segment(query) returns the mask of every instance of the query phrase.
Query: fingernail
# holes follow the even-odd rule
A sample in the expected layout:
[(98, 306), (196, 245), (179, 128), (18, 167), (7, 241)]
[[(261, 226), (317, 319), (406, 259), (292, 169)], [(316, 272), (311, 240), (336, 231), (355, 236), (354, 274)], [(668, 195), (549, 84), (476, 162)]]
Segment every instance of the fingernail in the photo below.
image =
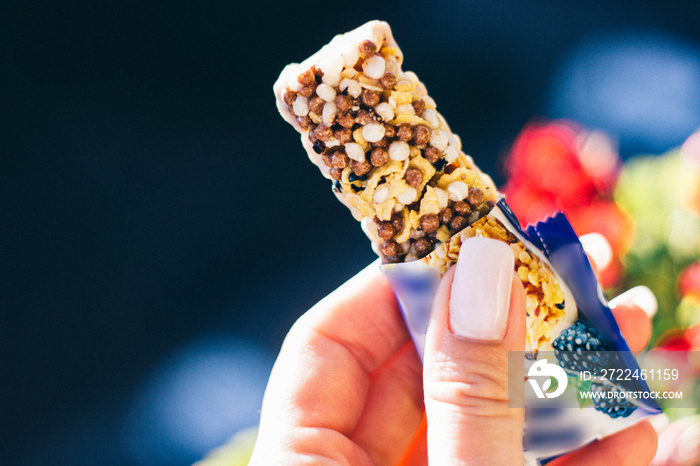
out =
[(599, 270), (605, 269), (610, 263), (613, 257), (613, 251), (607, 239), (601, 233), (589, 233), (580, 237), (579, 239), (585, 251), (592, 259)]
[(649, 317), (653, 317), (656, 313), (658, 309), (658, 303), (652, 291), (646, 286), (641, 285), (632, 288), (612, 299), (609, 303), (610, 307), (613, 308), (621, 304), (633, 304), (639, 306)]
[(649, 417), (648, 420), (649, 424), (653, 427), (657, 434), (658, 435), (662, 433), (669, 425), (669, 419), (666, 414), (662, 413), (657, 415)]
[(503, 242), (488, 238), (474, 237), (463, 242), (460, 251), (450, 294), (450, 325), (453, 333), (464, 338), (480, 340), (498, 340), (504, 337), (506, 329), (514, 267), (514, 256), (509, 246)]

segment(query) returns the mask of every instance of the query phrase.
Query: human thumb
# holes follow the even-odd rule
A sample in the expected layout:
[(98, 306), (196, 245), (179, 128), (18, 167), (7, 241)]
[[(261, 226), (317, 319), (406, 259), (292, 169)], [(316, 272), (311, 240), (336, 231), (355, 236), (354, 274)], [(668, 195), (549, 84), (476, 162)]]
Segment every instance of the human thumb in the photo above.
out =
[(466, 464), (522, 464), (522, 444), (524, 409), (508, 407), (508, 379), (524, 381), (522, 365), (509, 374), (508, 363), (508, 351), (524, 351), (525, 335), (525, 300), (523, 288), (514, 271), (514, 256), (508, 244), (492, 239), (476, 237), (463, 241), (457, 263), (443, 278), (436, 294), (427, 335), (424, 363), (424, 393), (428, 428), (427, 435), (429, 463), (437, 465)]

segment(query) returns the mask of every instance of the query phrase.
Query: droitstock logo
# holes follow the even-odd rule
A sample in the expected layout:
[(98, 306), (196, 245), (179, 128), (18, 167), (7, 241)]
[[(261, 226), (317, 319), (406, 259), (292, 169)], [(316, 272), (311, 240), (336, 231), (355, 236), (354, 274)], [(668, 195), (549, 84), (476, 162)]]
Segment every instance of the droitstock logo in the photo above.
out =
[[(548, 398), (555, 398), (559, 396), (566, 390), (568, 381), (566, 372), (558, 364), (550, 364), (547, 359), (542, 359), (535, 362), (528, 370), (528, 380), (532, 387), (537, 397), (541, 399)], [(556, 389), (551, 392), (547, 392), (552, 386), (552, 377), (554, 377), (557, 383)], [(536, 379), (545, 379), (541, 387)]]

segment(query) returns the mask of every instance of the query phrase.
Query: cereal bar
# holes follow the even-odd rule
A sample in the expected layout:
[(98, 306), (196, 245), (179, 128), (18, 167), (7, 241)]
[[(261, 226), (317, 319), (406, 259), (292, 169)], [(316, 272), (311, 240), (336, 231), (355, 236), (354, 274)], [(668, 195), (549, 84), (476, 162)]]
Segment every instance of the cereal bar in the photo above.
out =
[(536, 249), (524, 243), (524, 239), (519, 238), (504, 225), (505, 220), (498, 209), (494, 209), (491, 213), (468, 226), (458, 234), (438, 246), (434, 253), (420, 260), (442, 274), (454, 264), (457, 260), (462, 242), (469, 238), (477, 236), (491, 238), (507, 243), (513, 252), (515, 260), (515, 270), (525, 290), (527, 319), (526, 346), (527, 350), (552, 350), (551, 341), (561, 329), (562, 324), (569, 325), (576, 315), (571, 296), (568, 300), (569, 308), (567, 317), (567, 297), (568, 291), (561, 283), (547, 261), (534, 252)]
[(479, 171), (472, 159), (463, 153), (458, 136), (452, 133), (423, 84), (413, 72), (401, 70), (403, 55), (393, 38), (388, 23), (372, 21), (352, 31), (335, 37), (329, 44), (300, 64), (291, 64), (284, 69), (274, 86), (278, 109), (284, 118), (301, 133), (302, 142), (310, 158), (333, 183), (334, 192), (361, 224), (385, 263), (409, 262), (426, 256), (440, 244), (488, 213), (495, 204), (497, 192), (490, 178)]

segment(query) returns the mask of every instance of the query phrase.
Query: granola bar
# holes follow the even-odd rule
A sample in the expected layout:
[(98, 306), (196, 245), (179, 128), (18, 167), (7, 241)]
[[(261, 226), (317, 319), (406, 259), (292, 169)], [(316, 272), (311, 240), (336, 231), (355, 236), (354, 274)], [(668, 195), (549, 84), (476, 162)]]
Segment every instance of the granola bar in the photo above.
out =
[(569, 325), (576, 316), (576, 310), (568, 289), (563, 286), (547, 261), (534, 251), (537, 249), (528, 244), (505, 226), (507, 222), (498, 209), (494, 209), (489, 214), (470, 225), (444, 243), (440, 244), (433, 253), (420, 260), (427, 265), (435, 269), (442, 275), (457, 261), (462, 242), (469, 238), (477, 236), (491, 238), (507, 243), (513, 252), (515, 260), (514, 268), (524, 288), (526, 300), (526, 349), (531, 350), (552, 350), (551, 342), (562, 329), (562, 325)]
[(458, 136), (452, 133), (423, 84), (414, 73), (402, 70), (403, 55), (394, 40), (388, 23), (372, 21), (348, 33), (337, 36), (318, 52), (301, 63), (287, 65), (274, 86), (278, 109), (284, 118), (298, 130), (309, 157), (333, 183), (333, 191), (361, 223), (376, 250), (386, 263), (409, 262), (427, 256), (438, 245), (488, 213), (495, 204), (497, 192), (490, 178), (482, 173), (462, 150)]

